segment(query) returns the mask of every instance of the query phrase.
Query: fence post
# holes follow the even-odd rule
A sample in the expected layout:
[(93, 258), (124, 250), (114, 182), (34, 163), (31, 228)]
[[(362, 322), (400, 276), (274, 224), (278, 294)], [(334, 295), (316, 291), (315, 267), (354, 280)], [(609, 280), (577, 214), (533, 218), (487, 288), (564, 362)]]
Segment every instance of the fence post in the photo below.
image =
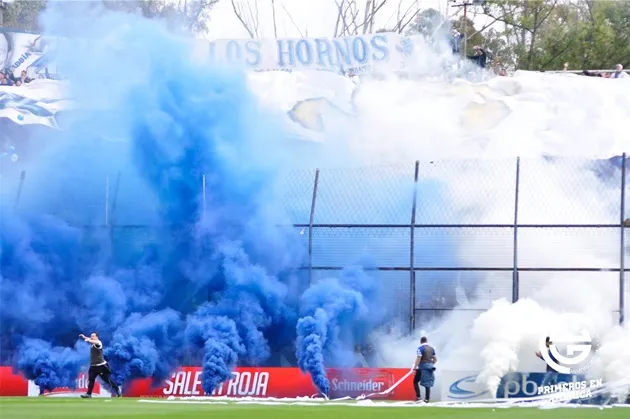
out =
[(104, 209), (105, 215), (104, 213), (105, 222), (105, 226), (108, 227), (109, 225), (109, 175), (106, 175), (105, 184), (105, 204)]
[(308, 265), (309, 285), (313, 284), (312, 283), (312, 268), (313, 246), (313, 229), (315, 209), (318, 187), (319, 176), (320, 170), (316, 169), (313, 188), (312, 201), (310, 213), (309, 226)]
[(515, 197), (514, 214), (513, 237), (513, 273), (512, 296), (512, 302), (514, 303), (518, 301), (519, 297), (519, 283), (518, 260), (518, 215), (519, 201), (520, 179), (520, 157), (517, 157), (516, 164)]
[[(115, 245), (114, 244), (114, 235), (115, 215), (117, 200), (120, 185), (121, 171), (117, 171), (116, 180), (114, 188), (113, 195), (111, 199), (111, 208), (109, 209), (109, 213), (107, 221), (107, 225), (109, 226), (110, 253), (113, 258)], [(108, 196), (107, 200), (108, 204), (110, 200)]]
[(206, 212), (206, 174), (203, 174), (202, 177), (202, 217), (205, 216)]
[(22, 192), (24, 183), (25, 181), (25, 170), (21, 170), (20, 177), (17, 190), (16, 195), (14, 202), (14, 206), (13, 211), (16, 212), (18, 208), (21, 197)]
[(619, 324), (623, 326), (625, 319), (624, 310), (625, 312), (625, 201), (626, 171), (626, 153), (623, 153), (622, 157), (621, 172), (621, 187), (620, 220), (620, 263), (619, 286)]
[(410, 333), (414, 333), (416, 321), (415, 309), (416, 295), (415, 266), (415, 231), (416, 219), (417, 197), (417, 192), (419, 173), (419, 161), (415, 161), (414, 180), (412, 210), (410, 232)]

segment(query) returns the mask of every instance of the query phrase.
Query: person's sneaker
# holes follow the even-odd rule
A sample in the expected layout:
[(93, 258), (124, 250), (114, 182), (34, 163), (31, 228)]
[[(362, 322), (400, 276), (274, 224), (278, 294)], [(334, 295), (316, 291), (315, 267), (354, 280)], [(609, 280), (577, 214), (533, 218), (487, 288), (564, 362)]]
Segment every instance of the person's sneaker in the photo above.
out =
[(81, 396), (79, 397), (84, 398), (92, 398), (92, 395), (90, 394), (81, 394)]
[(116, 396), (117, 398), (121, 398), (122, 396), (122, 392), (119, 386), (116, 390)]
[(428, 404), (430, 402), (428, 401), (430, 400), (426, 399), (423, 401)]

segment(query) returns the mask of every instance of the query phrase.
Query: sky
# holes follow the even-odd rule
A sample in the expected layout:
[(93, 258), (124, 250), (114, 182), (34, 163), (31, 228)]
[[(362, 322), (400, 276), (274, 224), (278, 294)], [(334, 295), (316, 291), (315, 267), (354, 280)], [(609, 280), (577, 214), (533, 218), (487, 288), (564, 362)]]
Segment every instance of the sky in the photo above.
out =
[[(333, 37), (337, 13), (337, 4), (341, 0), (276, 0), (275, 4), (278, 33), (278, 37)], [(210, 31), (206, 37), (213, 39), (227, 38), (232, 39), (249, 37), (247, 33), (238, 20), (233, 11), (231, 0), (220, 0), (211, 17)], [(434, 8), (450, 14), (454, 13), (455, 9), (448, 6), (450, 0), (388, 0), (387, 4), (381, 8), (376, 16), (375, 30), (383, 27), (387, 28), (392, 26), (396, 23), (397, 10), (400, 5), (400, 10)], [(259, 38), (274, 38), (271, 0), (235, 0), (236, 4), (251, 5), (253, 9), (258, 4), (259, 26)], [(365, 0), (358, 0), (358, 5), (365, 5)]]

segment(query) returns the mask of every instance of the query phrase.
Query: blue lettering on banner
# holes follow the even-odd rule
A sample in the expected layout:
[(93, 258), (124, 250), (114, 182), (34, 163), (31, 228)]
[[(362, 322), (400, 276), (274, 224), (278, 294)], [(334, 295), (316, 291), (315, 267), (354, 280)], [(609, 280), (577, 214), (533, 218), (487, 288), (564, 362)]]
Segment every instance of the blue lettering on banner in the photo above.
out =
[(389, 58), (389, 51), (387, 47), (387, 37), (380, 35), (375, 35), (371, 40), (371, 46), (375, 51), (372, 55), (373, 60), (378, 61), (387, 61)]
[[(333, 42), (335, 49), (335, 55), (338, 61), (335, 63), (340, 65), (343, 64), (350, 66), (351, 62), (349, 52), (350, 48), (349, 47), (349, 39), (345, 38), (341, 40), (339, 39), (334, 39)], [(344, 61), (341, 60), (344, 59)]]
[(368, 45), (364, 39), (360, 37), (358, 37), (353, 40), (352, 46), (353, 56), (354, 60), (359, 63), (364, 64), (368, 59)]
[(296, 48), (297, 58), (300, 63), (305, 66), (311, 66), (313, 62), (313, 53), (311, 45), (308, 40), (304, 40), (297, 41)]
[(238, 64), (242, 63), (242, 52), (241, 47), (238, 41), (234, 40), (229, 40), (226, 47), (226, 51), (227, 61), (231, 64)]
[(18, 60), (11, 65), (11, 69), (13, 70), (17, 70), (32, 54), (29, 52), (25, 52)]
[(330, 42), (325, 39), (315, 39), (316, 50), (317, 58), (317, 64), (321, 66), (334, 66), (333, 58), (331, 55), (331, 51), (332, 47)]
[[(278, 39), (276, 44), (278, 53), (278, 64), (280, 67), (284, 67), (288, 65), (293, 66), (295, 65), (294, 52), (294, 40), (282, 40)], [(285, 62), (285, 57), (288, 58), (288, 62), (289, 63)], [(286, 48), (282, 47), (286, 42)]]
[(260, 49), (260, 41), (249, 41), (245, 44), (245, 48), (247, 53), (247, 57), (246, 62), (248, 66), (254, 67), (259, 65), (261, 61), (262, 57)]
[(303, 68), (324, 69), (337, 71), (341, 68), (346, 69), (350, 67), (366, 67), (373, 66), (378, 62), (386, 62), (390, 60), (391, 50), (396, 45), (390, 45), (392, 37), (397, 35), (378, 34), (331, 39), (319, 38), (260, 40), (222, 40), (210, 42), (209, 51), (210, 59), (222, 61), (235, 65), (245, 65), (253, 70), (266, 69)]

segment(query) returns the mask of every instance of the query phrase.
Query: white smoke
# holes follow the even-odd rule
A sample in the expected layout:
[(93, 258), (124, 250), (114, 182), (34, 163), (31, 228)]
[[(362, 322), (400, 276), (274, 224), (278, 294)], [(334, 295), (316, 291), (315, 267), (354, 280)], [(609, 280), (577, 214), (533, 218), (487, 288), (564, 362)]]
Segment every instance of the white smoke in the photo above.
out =
[[(590, 157), (611, 157), (630, 149), (628, 134), (630, 84), (625, 81), (557, 74), (518, 72), (512, 77), (497, 77), (481, 83), (435, 78), (403, 79), (392, 76), (374, 80), (363, 80), (356, 98), (357, 115), (328, 135), (329, 148), (349, 149), (353, 157), (365, 165), (415, 161), (442, 161), (420, 167), (423, 179), (435, 179), (447, 187), (448, 206), (444, 205), (452, 223), (513, 223), (516, 156), (521, 156), (519, 222), (529, 224), (619, 224), (620, 175), (618, 170), (613, 181), (602, 181), (591, 169)], [(568, 333), (584, 328), (602, 343), (590, 373), (612, 381), (630, 375), (630, 328), (618, 329), (618, 273), (594, 272), (520, 272), (521, 300), (511, 304), (511, 274), (486, 273), (474, 298), (458, 297), (460, 311), (450, 312), (436, 324), (424, 324), (415, 336), (398, 339), (388, 333), (381, 341), (380, 352), (389, 366), (408, 367), (414, 358), (418, 338), (425, 333), (436, 347), (441, 370), (480, 371), (479, 379), (493, 392), (507, 371), (544, 371), (544, 363), (534, 356), (542, 336)], [(595, 267), (604, 269), (619, 266), (619, 233), (592, 229), (586, 234), (568, 230), (520, 229), (518, 243), (520, 267)], [(511, 266), (513, 255), (511, 232), (501, 233), (481, 229), (466, 232), (456, 251), (463, 266)], [(287, 97), (303, 98), (308, 89), (319, 90), (331, 101), (344, 101), (352, 82), (339, 76), (310, 74), (295, 84), (283, 84), (282, 102), (267, 91), (265, 101), (281, 103), (283, 112), (291, 101)], [(419, 56), (417, 68), (432, 73), (442, 58), (425, 48)], [(296, 75), (276, 74), (259, 77), (287, 80)], [(561, 160), (544, 160), (543, 155), (562, 156)], [(503, 240), (505, 247), (494, 246), (490, 240)], [(506, 284), (497, 288), (500, 280)]]

